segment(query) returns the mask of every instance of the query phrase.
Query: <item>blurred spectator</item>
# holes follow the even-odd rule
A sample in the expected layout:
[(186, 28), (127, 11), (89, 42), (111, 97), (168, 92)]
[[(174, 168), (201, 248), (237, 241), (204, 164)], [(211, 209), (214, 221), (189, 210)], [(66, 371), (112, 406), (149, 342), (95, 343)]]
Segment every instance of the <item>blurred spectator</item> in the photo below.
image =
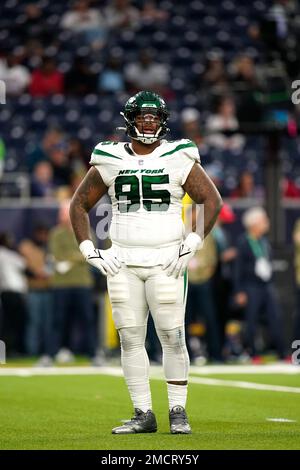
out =
[(67, 186), (70, 184), (72, 172), (72, 169), (69, 164), (68, 157), (68, 147), (66, 141), (61, 141), (55, 145), (51, 146), (49, 150), (49, 158), (53, 171), (53, 181), (56, 186)]
[(67, 157), (68, 161), (73, 173), (80, 173), (84, 172), (89, 168), (89, 164), (90, 156), (81, 140), (77, 138), (71, 138), (68, 143), (67, 153)]
[(242, 55), (237, 57), (237, 58), (232, 65), (232, 74), (231, 78), (234, 91), (238, 104), (237, 115), (240, 122), (247, 123), (252, 122), (257, 123), (263, 118), (262, 95), (263, 91), (262, 82), (262, 78), (259, 78), (258, 71), (253, 59), (246, 55)]
[(100, 74), (98, 81), (98, 87), (99, 91), (106, 92), (112, 92), (112, 93), (124, 91), (125, 89), (125, 85), (123, 73), (121, 60), (117, 57), (111, 56), (108, 60), (106, 65), (104, 69)]
[(49, 251), (53, 258), (54, 266), (54, 274), (52, 280), (52, 284), (54, 295), (54, 305), (55, 345), (55, 354), (65, 347), (69, 350), (73, 349), (72, 335), (75, 326), (79, 324), (79, 330), (82, 334), (85, 352), (92, 358), (95, 356), (95, 342), (92, 299), (92, 293), (93, 279), (88, 266), (81, 254), (78, 247), (70, 221), (69, 214), (69, 202), (65, 202), (60, 206), (59, 217), (59, 224), (51, 230), (49, 238)]
[(297, 10), (299, 7), (298, 3), (291, 0), (273, 0), (272, 4), (263, 15), (260, 16), (257, 24), (253, 25), (250, 31), (251, 37), (256, 36), (261, 40), (266, 49), (265, 60), (270, 61), (281, 59), (285, 65), (288, 73), (291, 78), (298, 78), (299, 64), (299, 47), (297, 39), (297, 33), (298, 29), (297, 20)]
[(30, 72), (25, 66), (21, 64), (21, 56), (16, 53), (11, 53), (7, 55), (6, 59), (0, 59), (0, 80), (4, 80), (6, 87), (6, 91), (7, 95), (12, 96), (18, 96), (22, 94), (27, 88), (30, 82)]
[(231, 198), (235, 199), (240, 198), (244, 198), (259, 197), (263, 195), (262, 189), (259, 188), (255, 186), (255, 182), (254, 179), (253, 174), (246, 170), (245, 169), (240, 176), (239, 182), (237, 187), (233, 190), (229, 196)]
[(74, 95), (83, 96), (90, 93), (94, 93), (96, 90), (96, 78), (95, 74), (91, 71), (86, 61), (83, 57), (76, 56), (70, 69), (65, 75), (64, 81), (66, 94)]
[(231, 318), (232, 313), (231, 298), (233, 291), (233, 269), (234, 261), (237, 255), (237, 251), (232, 242), (227, 226), (234, 223), (236, 219), (236, 216), (231, 207), (225, 203), (223, 205), (216, 223), (212, 231), (212, 235), (216, 244), (218, 261), (213, 280), (214, 292), (216, 300), (217, 314), (218, 322), (220, 326), (221, 339), (221, 343), (224, 344), (225, 338), (226, 324)]
[(239, 134), (234, 134), (230, 136), (226, 135), (219, 131), (235, 131), (240, 127), (235, 112), (235, 103), (231, 97), (223, 97), (218, 105), (216, 114), (209, 117), (206, 124), (206, 128), (209, 133), (207, 139), (207, 143), (222, 150), (239, 151), (242, 149), (245, 143), (245, 138)]
[(29, 171), (32, 172), (35, 165), (41, 161), (50, 160), (50, 154), (49, 156), (50, 149), (62, 142), (64, 140), (64, 136), (63, 132), (59, 129), (55, 128), (49, 128), (45, 133), (42, 139), (41, 144), (39, 144), (35, 147), (27, 154), (26, 159), (26, 165)]
[(290, 0), (273, 0), (273, 4), (269, 10), (267, 14), (270, 21), (274, 21), (276, 28), (276, 37), (279, 39), (283, 39), (287, 37), (288, 33), (288, 13), (289, 5), (291, 4)]
[(38, 67), (42, 62), (43, 58), (45, 54), (45, 48), (42, 43), (42, 42), (37, 39), (29, 39), (25, 44), (24, 48), (25, 50), (26, 59), (26, 63), (30, 69), (34, 69)]
[(252, 58), (247, 55), (239, 55), (234, 61), (231, 67), (231, 78), (233, 82), (235, 89), (240, 90), (251, 90), (255, 89), (260, 88), (261, 84), (253, 58)]
[(204, 141), (200, 128), (200, 115), (199, 111), (195, 108), (188, 107), (190, 108), (184, 108), (181, 113), (182, 131), (183, 137), (194, 141), (199, 148), (203, 145)]
[(34, 168), (34, 169), (31, 181), (31, 197), (50, 197), (54, 195), (53, 170), (51, 164), (47, 161), (40, 161)]
[(300, 198), (300, 188), (289, 178), (285, 177), (282, 182), (283, 184), (283, 195), (285, 198), (294, 199)]
[(295, 252), (295, 257), (294, 259), (295, 263), (296, 285), (296, 313), (294, 325), (294, 329), (293, 333), (294, 335), (293, 339), (300, 339), (300, 219), (298, 219), (295, 224), (293, 233), (293, 237)]
[(118, 32), (125, 29), (134, 29), (138, 27), (140, 22), (140, 13), (138, 9), (133, 6), (131, 0), (114, 0), (105, 8), (105, 16), (106, 22), (109, 28)]
[(157, 6), (157, 2), (147, 0), (143, 4), (143, 8), (141, 12), (141, 19), (144, 24), (148, 25), (153, 23), (156, 25), (158, 21), (159, 22), (164, 22), (168, 19), (169, 15), (167, 11), (158, 8)]
[(49, 25), (46, 20), (45, 16), (41, 7), (37, 4), (32, 2), (24, 5), (23, 13), (18, 19), (18, 25), (17, 23), (16, 33), (19, 39), (20, 44), (24, 45), (31, 40), (37, 40), (42, 42), (44, 46), (49, 46), (53, 40), (56, 31), (54, 27)]
[(228, 90), (228, 77), (223, 58), (219, 55), (213, 54), (208, 59), (205, 68), (205, 72), (201, 76), (198, 82), (200, 86), (211, 88), (213, 93), (222, 93), (222, 94)]
[(281, 321), (281, 316), (272, 278), (271, 249), (270, 245), (265, 236), (269, 229), (269, 220), (265, 211), (261, 207), (248, 209), (243, 216), (243, 223), (246, 231), (239, 240), (238, 245), (238, 252), (235, 265), (235, 299), (237, 306), (245, 308), (245, 340), (248, 352), (252, 358), (257, 355), (256, 342), (257, 328), (261, 312), (265, 314), (268, 323), (268, 327), (278, 355), (281, 359), (285, 357), (285, 351), (283, 341), (283, 331)]
[(46, 97), (55, 94), (59, 94), (63, 93), (64, 89), (64, 78), (62, 73), (56, 68), (56, 64), (54, 59), (49, 57), (43, 58), (41, 67), (33, 71), (30, 85), (29, 89), (30, 93), (33, 97)]
[(191, 360), (197, 359), (195, 356), (196, 352), (192, 346), (196, 340), (192, 338), (193, 324), (197, 323), (202, 318), (205, 322), (207, 337), (207, 343), (209, 358), (218, 362), (221, 358), (221, 348), (219, 334), (219, 327), (217, 320), (216, 306), (212, 280), (217, 266), (217, 251), (215, 242), (211, 234), (206, 237), (202, 247), (190, 261), (188, 269), (188, 278), (189, 284), (186, 311), (187, 333), (187, 342)]
[(12, 237), (6, 233), (0, 233), (0, 286), (2, 310), (3, 319), (0, 323), (1, 330), (0, 335), (1, 339), (6, 343), (7, 353), (9, 355), (21, 354), (25, 352), (24, 337), (25, 325), (27, 314), (26, 296), (27, 290), (27, 282), (25, 274), (26, 267), (26, 263), (24, 259), (13, 247)]
[(61, 27), (70, 31), (83, 37), (85, 41), (95, 49), (100, 49), (106, 44), (107, 28), (107, 23), (100, 11), (94, 8), (90, 8), (90, 1), (86, 0), (76, 0), (73, 4), (72, 10), (65, 13), (61, 20)]
[(32, 237), (21, 241), (19, 248), (20, 253), (24, 256), (28, 267), (27, 274), (29, 291), (28, 296), (28, 317), (26, 333), (26, 348), (29, 355), (35, 356), (39, 354), (43, 355), (42, 361), (41, 365), (50, 365), (51, 361), (50, 357), (52, 349), (53, 333), (53, 302), (52, 295), (50, 291), (50, 284), (51, 272), (47, 260), (47, 248), (49, 228), (42, 224), (37, 224), (34, 229)]
[(152, 52), (148, 49), (142, 49), (139, 55), (139, 60), (136, 62), (128, 64), (125, 69), (125, 77), (129, 89), (131, 93), (144, 89), (154, 91), (161, 94), (165, 92), (170, 79), (168, 67), (167, 65), (154, 62)]
[(204, 169), (210, 178), (216, 186), (221, 194), (223, 195), (224, 182), (223, 177), (223, 172), (219, 165), (215, 162), (208, 165), (205, 165)]

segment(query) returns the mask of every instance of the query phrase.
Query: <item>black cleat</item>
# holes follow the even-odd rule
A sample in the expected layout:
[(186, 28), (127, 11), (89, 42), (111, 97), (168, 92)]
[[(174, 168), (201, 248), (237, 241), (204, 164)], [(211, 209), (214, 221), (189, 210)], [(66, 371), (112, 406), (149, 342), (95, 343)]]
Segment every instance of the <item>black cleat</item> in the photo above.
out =
[(112, 431), (113, 434), (125, 434), (146, 433), (153, 433), (157, 431), (157, 424), (155, 416), (152, 410), (148, 410), (146, 413), (137, 408), (136, 407), (134, 417), (130, 420), (126, 422), (121, 426), (114, 428)]
[(176, 406), (172, 408), (173, 409), (169, 412), (170, 432), (173, 434), (191, 434), (191, 428), (188, 421), (187, 415), (185, 409), (181, 406)]

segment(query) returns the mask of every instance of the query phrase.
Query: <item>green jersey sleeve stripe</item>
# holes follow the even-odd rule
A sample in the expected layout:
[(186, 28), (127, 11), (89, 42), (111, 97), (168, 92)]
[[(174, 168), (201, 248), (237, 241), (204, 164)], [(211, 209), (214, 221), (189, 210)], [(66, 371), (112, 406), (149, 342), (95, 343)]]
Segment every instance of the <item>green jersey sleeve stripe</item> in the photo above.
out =
[(99, 155), (106, 156), (122, 160), (122, 158), (120, 157), (115, 156), (107, 152), (105, 152), (101, 150), (97, 149), (94, 149), (93, 151), (93, 155)]
[(170, 155), (180, 150), (185, 148), (189, 148), (194, 147), (192, 148), (197, 148), (196, 144), (192, 142), (185, 144), (181, 144), (179, 145), (174, 149), (168, 152), (161, 155), (160, 158), (166, 156)]

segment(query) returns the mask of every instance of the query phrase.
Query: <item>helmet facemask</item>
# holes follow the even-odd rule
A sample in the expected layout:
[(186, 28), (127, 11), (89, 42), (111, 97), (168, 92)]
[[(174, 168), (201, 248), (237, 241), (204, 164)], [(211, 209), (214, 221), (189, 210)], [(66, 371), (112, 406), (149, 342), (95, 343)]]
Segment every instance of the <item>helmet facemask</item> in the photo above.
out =
[(140, 92), (129, 100), (125, 107), (125, 112), (120, 114), (124, 117), (126, 125), (126, 133), (133, 139), (141, 142), (145, 144), (151, 144), (165, 137), (168, 130), (167, 125), (167, 121), (169, 114), (162, 99), (156, 94), (149, 92)]
[(162, 128), (161, 118), (160, 114), (161, 114), (158, 110), (151, 108), (144, 108), (135, 116), (133, 125), (136, 136), (132, 136), (132, 138), (141, 142), (145, 144), (151, 144), (159, 140), (159, 138)]

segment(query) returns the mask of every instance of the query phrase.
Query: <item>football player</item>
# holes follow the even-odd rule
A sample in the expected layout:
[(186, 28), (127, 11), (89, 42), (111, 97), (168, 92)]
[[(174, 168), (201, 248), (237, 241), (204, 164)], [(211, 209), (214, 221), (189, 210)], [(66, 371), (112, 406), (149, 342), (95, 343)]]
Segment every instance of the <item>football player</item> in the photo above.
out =
[[(184, 321), (187, 280), (186, 273), (188, 263), (214, 225), (221, 206), (221, 198), (216, 188), (201, 166), (197, 147), (193, 142), (185, 139), (174, 141), (165, 140), (169, 113), (163, 99), (153, 92), (141, 91), (127, 101), (123, 115), (130, 142), (102, 142), (95, 146), (90, 160), (91, 168), (74, 194), (70, 208), (70, 215), (79, 247), (86, 261), (106, 275), (114, 322), (120, 337), (122, 367), (135, 412), (133, 418), (111, 431), (116, 434), (123, 434), (157, 432), (156, 418), (153, 412), (149, 382), (149, 362), (145, 346), (145, 339), (149, 309), (163, 350), (163, 367), (168, 390), (170, 431), (175, 434), (187, 434), (192, 432), (185, 409), (187, 394), (189, 359), (185, 342)], [(95, 248), (90, 235), (89, 211), (106, 192), (110, 196), (112, 205), (112, 219), (109, 236), (112, 242), (112, 247), (104, 251)], [(193, 231), (185, 235), (182, 217), (182, 198), (186, 192), (195, 203), (204, 205), (203, 234)]]

